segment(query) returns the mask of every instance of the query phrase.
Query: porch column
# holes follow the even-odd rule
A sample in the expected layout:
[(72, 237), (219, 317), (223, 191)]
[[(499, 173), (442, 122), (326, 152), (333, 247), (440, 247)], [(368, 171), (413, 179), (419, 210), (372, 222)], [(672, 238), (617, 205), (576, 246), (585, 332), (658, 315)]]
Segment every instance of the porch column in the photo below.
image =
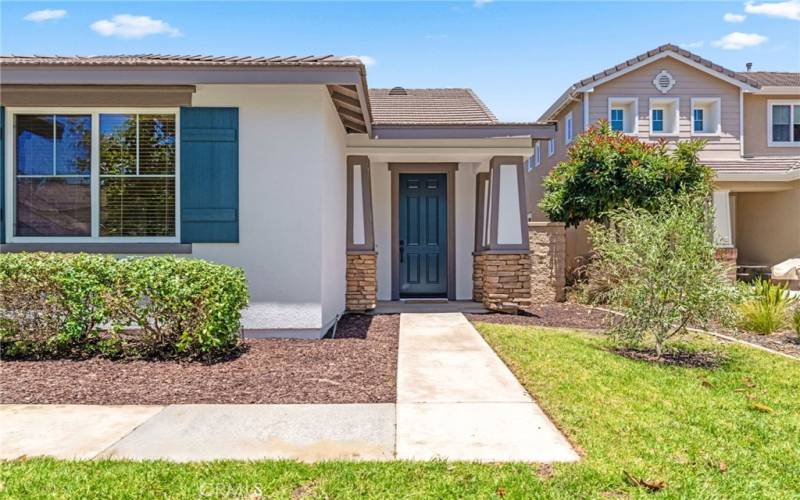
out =
[(513, 312), (530, 305), (530, 261), (526, 214), (526, 206), (523, 163), (523, 157), (495, 157), (491, 159), (488, 178), (479, 176), (477, 184), (476, 225), (473, 282), (473, 298), (480, 301), (489, 309)]
[(713, 193), (714, 214), (714, 242), (716, 247), (716, 257), (726, 268), (726, 273), (729, 279), (733, 281), (736, 277), (737, 251), (734, 243), (733, 234), (732, 212), (731, 208), (730, 191), (726, 190), (720, 190)]
[(361, 312), (376, 308), (377, 299), (377, 283), (376, 279), (377, 255), (375, 251), (371, 188), (370, 162), (367, 156), (348, 156), (347, 161), (347, 252), (346, 275), (346, 297), (345, 306), (348, 311)]

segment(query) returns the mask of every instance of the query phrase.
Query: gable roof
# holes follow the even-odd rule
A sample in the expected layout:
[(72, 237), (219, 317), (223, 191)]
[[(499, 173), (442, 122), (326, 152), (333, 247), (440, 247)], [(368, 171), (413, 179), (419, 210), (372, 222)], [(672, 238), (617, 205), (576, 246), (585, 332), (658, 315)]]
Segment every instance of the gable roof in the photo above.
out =
[(668, 56), (674, 57), (678, 60), (684, 62), (741, 87), (753, 90), (761, 88), (761, 84), (758, 79), (752, 76), (754, 72), (737, 73), (689, 51), (672, 44), (664, 44), (654, 49), (638, 55), (621, 63), (572, 84), (541, 117), (539, 121), (552, 120), (566, 104), (570, 102), (579, 91), (588, 90), (607, 81), (622, 75), (634, 69), (649, 63), (653, 59)]
[(412, 125), (462, 124), (497, 124), (498, 120), (485, 104), (469, 88), (409, 89), (396, 87), (392, 89), (369, 89), (369, 97), (372, 109), (373, 123), (377, 125), (393, 124)]
[(751, 72), (740, 73), (740, 75), (745, 75), (756, 82), (762, 87), (800, 87), (800, 73), (788, 72), (769, 72), (759, 71), (755, 72), (751, 71)]
[(363, 63), (359, 59), (352, 57), (339, 57), (331, 55), (317, 56), (282, 56), (264, 57), (240, 56), (184, 55), (136, 54), (136, 55), (67, 56), (15, 55), (0, 56), (0, 63), (4, 66), (30, 65), (99, 66), (256, 66), (260, 67), (281, 66), (334, 66), (363, 67)]

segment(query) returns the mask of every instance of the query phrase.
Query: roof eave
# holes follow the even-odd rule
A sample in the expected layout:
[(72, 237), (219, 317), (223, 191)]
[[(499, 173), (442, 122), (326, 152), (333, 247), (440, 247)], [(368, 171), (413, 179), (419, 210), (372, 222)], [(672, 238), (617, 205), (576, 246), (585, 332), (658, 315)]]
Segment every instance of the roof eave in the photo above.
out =
[(528, 137), (539, 140), (547, 140), (555, 137), (555, 126), (550, 123), (535, 123), (511, 123), (477, 124), (454, 123), (450, 124), (443, 123), (435, 124), (373, 124), (374, 137), (380, 139), (476, 139), (495, 138)]

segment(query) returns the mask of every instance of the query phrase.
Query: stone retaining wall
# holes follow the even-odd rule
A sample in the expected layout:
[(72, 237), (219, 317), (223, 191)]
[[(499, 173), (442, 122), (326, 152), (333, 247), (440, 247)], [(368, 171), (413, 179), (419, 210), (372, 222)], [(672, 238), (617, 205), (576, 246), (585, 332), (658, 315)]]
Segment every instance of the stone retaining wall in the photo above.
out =
[(346, 310), (353, 312), (364, 312), (375, 308), (377, 300), (377, 283), (376, 279), (377, 257), (377, 252), (348, 252), (347, 256), (346, 277)]

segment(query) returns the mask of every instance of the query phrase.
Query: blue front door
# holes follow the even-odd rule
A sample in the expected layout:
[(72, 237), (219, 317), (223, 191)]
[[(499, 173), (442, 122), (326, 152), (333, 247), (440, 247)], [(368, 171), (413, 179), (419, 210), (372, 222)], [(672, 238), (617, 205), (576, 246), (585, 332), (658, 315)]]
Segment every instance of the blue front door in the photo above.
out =
[(399, 253), (400, 285), (399, 289), (401, 297), (447, 297), (447, 223), (446, 174), (415, 174), (399, 174), (400, 187), (399, 192)]

